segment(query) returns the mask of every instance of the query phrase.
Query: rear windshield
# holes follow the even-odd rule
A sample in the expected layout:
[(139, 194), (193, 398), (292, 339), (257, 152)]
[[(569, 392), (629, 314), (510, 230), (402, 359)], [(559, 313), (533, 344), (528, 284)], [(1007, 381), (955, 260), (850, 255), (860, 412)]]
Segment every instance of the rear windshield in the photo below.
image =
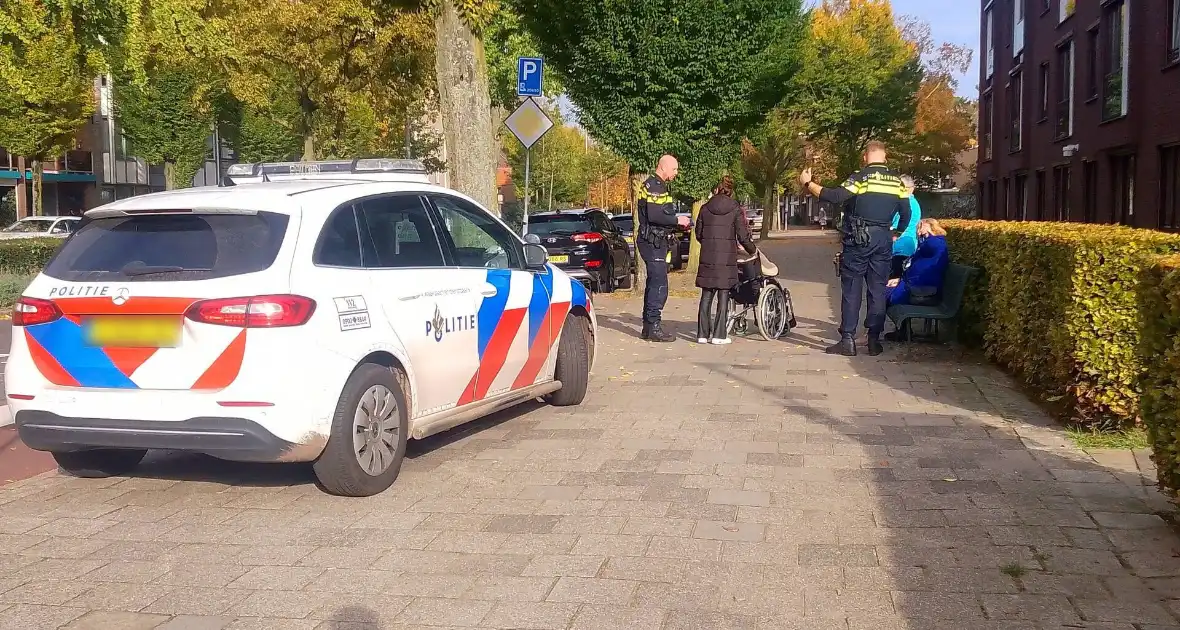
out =
[(550, 235), (563, 236), (586, 233), (594, 231), (590, 219), (583, 215), (568, 215), (566, 216), (543, 216), (529, 217), (529, 232), (542, 236)]
[(86, 221), (47, 265), (45, 272), (49, 277), (71, 281), (176, 281), (213, 279), (262, 271), (274, 264), (290, 217), (278, 213), (260, 212), (256, 214), (156, 214), (102, 218)]
[(633, 217), (628, 215), (613, 217), (612, 220), (619, 229), (623, 231), (630, 231), (633, 226)]

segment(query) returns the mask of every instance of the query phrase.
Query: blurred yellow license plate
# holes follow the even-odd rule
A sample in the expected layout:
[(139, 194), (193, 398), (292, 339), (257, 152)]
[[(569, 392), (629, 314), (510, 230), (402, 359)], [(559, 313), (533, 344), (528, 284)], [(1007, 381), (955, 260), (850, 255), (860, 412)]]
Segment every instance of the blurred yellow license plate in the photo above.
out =
[(626, 235), (625, 238), (626, 242), (633, 243), (634, 241), (634, 235)]
[(88, 345), (100, 347), (175, 347), (179, 345), (182, 329), (182, 321), (178, 316), (164, 317), (142, 316), (89, 317), (85, 322), (85, 338)]
[(564, 264), (569, 262), (569, 255), (554, 255), (549, 258), (549, 261), (555, 264)]
[(671, 257), (671, 252), (669, 251), (666, 256), (666, 261), (667, 263), (671, 263), (672, 258)]

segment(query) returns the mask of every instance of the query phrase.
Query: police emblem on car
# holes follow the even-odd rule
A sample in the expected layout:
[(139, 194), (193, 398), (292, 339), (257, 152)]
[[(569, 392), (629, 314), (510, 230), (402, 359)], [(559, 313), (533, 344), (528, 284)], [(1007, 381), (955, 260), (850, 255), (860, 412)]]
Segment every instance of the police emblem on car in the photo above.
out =
[(425, 331), (428, 336), (433, 335), (435, 342), (441, 342), (444, 336), (449, 333), (470, 331), (476, 329), (476, 315), (474, 314), (451, 317), (444, 317), (436, 304), (434, 317), (426, 322)]

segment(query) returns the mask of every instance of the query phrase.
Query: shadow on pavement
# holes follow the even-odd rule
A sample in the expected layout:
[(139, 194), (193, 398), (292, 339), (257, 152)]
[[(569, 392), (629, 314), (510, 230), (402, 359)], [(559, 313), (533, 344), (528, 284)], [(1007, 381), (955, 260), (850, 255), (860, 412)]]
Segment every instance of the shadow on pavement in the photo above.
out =
[[(741, 371), (714, 363), (699, 366), (783, 403), (783, 420), (778, 453), (749, 453), (747, 463), (772, 471), (746, 483), (745, 489), (771, 493), (767, 513), (777, 511), (796, 520), (800, 564), (817, 568), (815, 589), (826, 575), (844, 587), (843, 596), (823, 601), (826, 614), (847, 614), (854, 628), (942, 629), (952, 627), (1023, 629), (1180, 627), (1180, 537), (1164, 518), (1173, 508), (1136, 469), (1134, 460), (1101, 465), (1078, 451), (1039, 443), (1002, 418), (938, 413), (903, 413), (854, 408), (834, 413), (827, 395), (793, 398)], [(728, 421), (736, 430), (744, 424), (740, 413)]]

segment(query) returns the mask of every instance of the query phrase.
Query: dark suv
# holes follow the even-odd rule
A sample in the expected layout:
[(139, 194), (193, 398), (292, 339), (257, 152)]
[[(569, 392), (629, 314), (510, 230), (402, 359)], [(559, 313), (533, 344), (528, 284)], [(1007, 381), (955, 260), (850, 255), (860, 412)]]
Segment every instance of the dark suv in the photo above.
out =
[(536, 235), (549, 254), (549, 261), (596, 292), (610, 293), (616, 288), (630, 288), (632, 283), (632, 255), (624, 234), (604, 211), (597, 209), (589, 209), (529, 214), (527, 233)]

